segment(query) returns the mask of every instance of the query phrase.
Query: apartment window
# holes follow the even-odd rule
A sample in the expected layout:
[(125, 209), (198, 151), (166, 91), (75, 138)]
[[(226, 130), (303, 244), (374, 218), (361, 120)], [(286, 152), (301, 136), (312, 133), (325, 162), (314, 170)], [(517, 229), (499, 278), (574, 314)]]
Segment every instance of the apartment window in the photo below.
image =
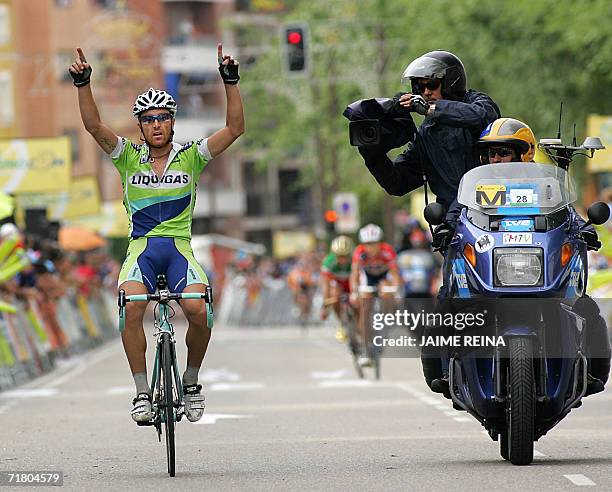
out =
[(69, 73), (68, 68), (74, 61), (76, 55), (71, 51), (61, 51), (56, 54), (56, 79), (61, 82), (72, 82), (73, 80)]
[(14, 125), (15, 115), (12, 73), (6, 70), (4, 71), (0, 71), (0, 126), (8, 127)]
[(11, 32), (10, 28), (11, 26), (9, 5), (0, 5), (0, 46), (9, 44), (11, 37)]
[(303, 194), (304, 196), (304, 189), (299, 185), (300, 174), (298, 170), (281, 170), (278, 175), (279, 179), (280, 210), (281, 214), (290, 214), (299, 213)]

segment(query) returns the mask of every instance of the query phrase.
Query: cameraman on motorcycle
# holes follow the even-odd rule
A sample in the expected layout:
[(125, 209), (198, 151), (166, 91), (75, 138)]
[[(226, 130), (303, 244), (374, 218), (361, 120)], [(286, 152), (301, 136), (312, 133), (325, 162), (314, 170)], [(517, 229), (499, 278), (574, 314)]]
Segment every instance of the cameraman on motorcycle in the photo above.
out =
[(467, 78), (463, 64), (458, 57), (448, 51), (431, 51), (411, 62), (403, 73), (402, 82), (411, 84), (411, 92), (394, 97), (401, 111), (411, 111), (424, 115), (425, 119), (418, 129), (418, 137), (392, 162), (386, 155), (387, 149), (381, 145), (361, 146), (358, 150), (364, 158), (366, 165), (379, 184), (391, 195), (402, 196), (422, 186), (426, 180), (438, 201), (448, 209), (457, 195), (458, 186), (462, 176), (478, 164), (474, 151), (473, 145), (485, 127), (500, 116), (499, 108), (487, 94), (467, 89)]
[[(536, 138), (527, 124), (512, 118), (499, 118), (485, 129), (476, 143), (475, 148), (479, 154), (481, 165), (512, 162), (534, 162)], [(587, 352), (594, 352), (593, 347), (598, 347), (598, 352), (603, 351), (606, 357), (589, 358), (588, 367), (586, 396), (603, 391), (604, 386), (608, 379), (610, 370), (610, 344), (605, 320), (601, 317), (599, 308), (592, 298), (584, 294), (574, 305), (574, 311), (587, 321)], [(453, 237), (455, 228), (462, 206), (455, 200), (447, 214), (445, 222), (435, 229), (432, 246), (438, 249), (446, 249)], [(602, 246), (592, 225), (581, 230), (582, 237), (590, 250), (597, 250)], [(443, 370), (444, 376), (440, 379), (432, 381), (430, 386), (434, 392), (446, 393), (448, 389), (447, 373)], [(571, 209), (580, 225), (586, 223), (571, 206)]]

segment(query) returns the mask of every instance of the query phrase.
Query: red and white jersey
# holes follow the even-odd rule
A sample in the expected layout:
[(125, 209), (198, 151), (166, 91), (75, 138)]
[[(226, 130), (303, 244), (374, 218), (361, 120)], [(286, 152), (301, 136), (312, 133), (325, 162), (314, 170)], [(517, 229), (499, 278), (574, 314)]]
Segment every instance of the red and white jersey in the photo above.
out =
[(364, 245), (359, 245), (355, 250), (353, 256), (352, 263), (362, 270), (371, 275), (381, 275), (385, 273), (396, 266), (396, 253), (391, 245), (384, 242), (380, 244), (380, 248), (377, 254), (372, 256), (369, 255)]

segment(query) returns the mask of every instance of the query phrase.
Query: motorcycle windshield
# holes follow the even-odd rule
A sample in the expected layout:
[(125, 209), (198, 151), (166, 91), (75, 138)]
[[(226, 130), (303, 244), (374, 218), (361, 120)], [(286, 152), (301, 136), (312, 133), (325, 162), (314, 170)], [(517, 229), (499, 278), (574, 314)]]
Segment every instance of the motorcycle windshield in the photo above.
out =
[(570, 175), (564, 170), (551, 164), (512, 162), (483, 165), (471, 170), (464, 175), (459, 186), (458, 199), (459, 203), (488, 215), (543, 215), (552, 213), (561, 209), (577, 200), (577, 194), (575, 184)]

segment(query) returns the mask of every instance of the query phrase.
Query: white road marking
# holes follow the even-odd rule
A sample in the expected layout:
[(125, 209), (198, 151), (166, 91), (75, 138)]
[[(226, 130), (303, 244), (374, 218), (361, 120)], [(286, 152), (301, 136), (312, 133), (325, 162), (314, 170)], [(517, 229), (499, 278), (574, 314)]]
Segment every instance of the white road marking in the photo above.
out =
[(241, 380), (240, 375), (225, 368), (221, 368), (219, 369), (207, 369), (203, 370), (199, 377), (199, 382), (236, 382)]
[(546, 457), (546, 455), (534, 449), (534, 453), (533, 451), (534, 456), (541, 457)]
[(321, 381), (316, 385), (322, 388), (330, 388), (353, 387), (369, 387), (373, 385), (373, 381), (362, 379), (356, 379), (354, 380), (335, 380)]
[(201, 425), (208, 425), (217, 423), (217, 420), (236, 419), (249, 419), (255, 417), (252, 415), (226, 414), (209, 414), (205, 413), (200, 420), (194, 423)]
[(564, 475), (562, 475), (566, 478), (571, 481), (574, 485), (581, 486), (594, 486), (597, 484), (590, 479), (584, 475), (580, 474), (572, 474), (566, 475), (568, 474)]
[(112, 387), (106, 390), (105, 393), (108, 394), (127, 394), (134, 393), (135, 391), (135, 387), (133, 386), (115, 386), (117, 387)]
[(231, 391), (252, 390), (256, 390), (265, 388), (265, 384), (255, 382), (251, 383), (246, 382), (244, 383), (214, 383), (209, 386), (204, 388), (204, 390), (215, 391)]
[(473, 419), (466, 417), (452, 417), (453, 419), (454, 420), (458, 422), (472, 422), (473, 420)]
[(344, 378), (351, 375), (353, 371), (346, 369), (341, 369), (334, 371), (312, 371), (310, 374), (312, 379), (320, 379), (335, 380)]
[(40, 388), (38, 389), (20, 389), (10, 390), (3, 393), (3, 397), (12, 398), (20, 398), (43, 397), (49, 397), (55, 395), (59, 390), (52, 388)]

